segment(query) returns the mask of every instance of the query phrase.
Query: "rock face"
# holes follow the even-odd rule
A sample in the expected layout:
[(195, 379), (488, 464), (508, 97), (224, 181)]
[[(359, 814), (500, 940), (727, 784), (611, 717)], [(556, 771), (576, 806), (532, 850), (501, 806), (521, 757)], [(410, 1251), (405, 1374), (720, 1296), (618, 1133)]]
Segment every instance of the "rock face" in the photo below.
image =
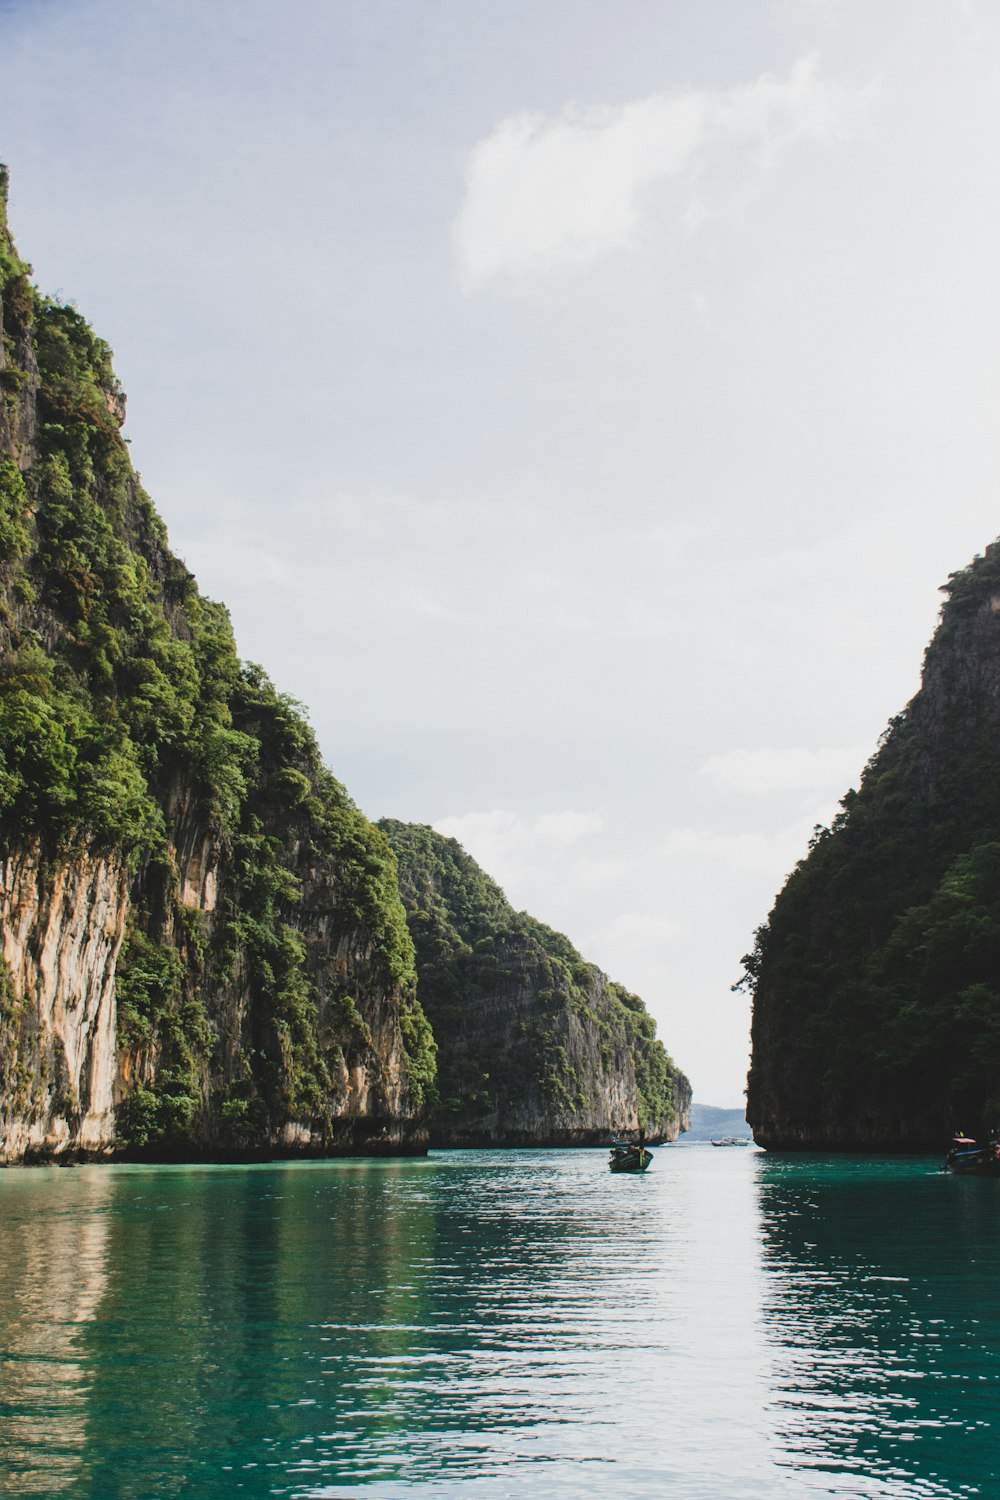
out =
[(128, 898), (128, 877), (119, 857), (83, 856), (74, 863), (46, 869), (37, 847), (6, 856), (0, 863), (0, 913), (6, 984), (0, 1045), (2, 1072), (0, 1108), (7, 1125), (0, 1147), (0, 1162), (75, 1145), (87, 1151), (102, 1151), (114, 1138), (114, 1089), (116, 1073), (115, 968), (123, 937)]
[[(126, 406), (106, 348), (77, 313), (37, 294), (6, 230), (6, 172), (0, 168), (0, 1163), (86, 1155), (180, 1158), (425, 1150), (436, 1089), (436, 1043), (418, 997), (412, 929), (444, 1056), (436, 1140), (453, 1144), (585, 1144), (641, 1122), (651, 1139), (671, 1139), (685, 1126), (691, 1090), (660, 1045), (642, 1003), (582, 960), (565, 939), (517, 913), (462, 851), (425, 829), (370, 825), (321, 762), (314, 736), (297, 706), (237, 655), (226, 609), (206, 599), (168, 545), (165, 528), (134, 474), (120, 429)], [(390, 838), (403, 862), (404, 912)]]
[(635, 1129), (641, 1122), (651, 1140), (672, 1140), (687, 1127), (691, 1095), (689, 1084), (655, 1038), (655, 1025), (640, 1001), (582, 959), (567, 939), (511, 908), (500, 890), (457, 843), (425, 827), (384, 820), (380, 824), (397, 856), (401, 889), (416, 950), (420, 996), (438, 1042), (441, 1103), (432, 1122), (432, 1143), (451, 1146), (604, 1144), (614, 1128)]
[(0, 904), (0, 1161), (119, 1151), (166, 1156), (424, 1149), (434, 1070), (434, 1041), (416, 999), (413, 957), (389, 847), (321, 763), (313, 735), (295, 705), (236, 655), (226, 611), (200, 596), (193, 578), (169, 550), (163, 526), (134, 474), (119, 430), (125, 409), (106, 348), (75, 311), (38, 296), (5, 228), (6, 174), (0, 171)]
[(940, 1150), (952, 1130), (988, 1130), (1000, 1124), (1000, 770), (1000, 544), (995, 543), (967, 569), (950, 577), (940, 625), (926, 653), (921, 690), (891, 723), (857, 790), (848, 792), (831, 829), (818, 829), (809, 854), (789, 878), (745, 963), (754, 998), (753, 1049), (747, 1116), (761, 1145), (788, 1149)]

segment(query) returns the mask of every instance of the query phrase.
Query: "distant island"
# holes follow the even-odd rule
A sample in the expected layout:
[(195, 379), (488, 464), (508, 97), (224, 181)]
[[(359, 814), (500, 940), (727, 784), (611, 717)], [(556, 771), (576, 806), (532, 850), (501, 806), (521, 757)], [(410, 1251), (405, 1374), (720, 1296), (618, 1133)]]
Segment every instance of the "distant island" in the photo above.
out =
[(430, 1127), (432, 1144), (458, 1146), (605, 1143), (611, 1130), (643, 1127), (650, 1142), (675, 1139), (688, 1125), (690, 1086), (655, 1036), (655, 1024), (640, 1000), (583, 959), (567, 939), (526, 914), (515, 912), (500, 889), (456, 842), (428, 828), (384, 819), (379, 825), (397, 856), (401, 891), (415, 948), (419, 993), (439, 1044), (439, 1106)]
[(202, 595), (135, 474), (121, 430), (126, 407), (107, 346), (76, 311), (38, 293), (6, 227), (7, 170), (0, 169), (0, 931), (0, 1162), (111, 1155), (176, 1159), (424, 1151), (429, 1143), (584, 1143), (626, 1126), (666, 1139), (685, 1127), (690, 1087), (664, 1051), (643, 1004), (582, 960), (568, 941), (514, 910), (459, 847), (425, 829), (370, 824), (326, 766), (302, 709), (237, 652), (227, 609)]
[(685, 1132), (685, 1143), (697, 1143), (730, 1137), (751, 1139), (751, 1132), (742, 1108), (722, 1108), (693, 1102), (690, 1109), (689, 1123)]
[(856, 790), (848, 791), (831, 826), (816, 828), (808, 853), (786, 882), (745, 961), (745, 981), (754, 996), (748, 1118), (761, 1145), (788, 1149), (939, 1150), (954, 1129), (989, 1133), (1000, 1120), (1000, 542), (948, 580), (939, 626), (926, 652), (920, 692), (890, 723)]

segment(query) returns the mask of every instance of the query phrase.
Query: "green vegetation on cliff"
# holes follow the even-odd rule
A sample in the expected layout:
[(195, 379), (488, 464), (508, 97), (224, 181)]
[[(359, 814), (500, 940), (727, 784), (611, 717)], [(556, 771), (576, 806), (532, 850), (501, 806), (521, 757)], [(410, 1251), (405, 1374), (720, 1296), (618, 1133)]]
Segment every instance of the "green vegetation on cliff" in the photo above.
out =
[(537, 1133), (599, 1133), (627, 1120), (614, 1115), (634, 1081), (631, 1106), (650, 1134), (672, 1134), (682, 1124), (690, 1097), (687, 1083), (655, 1036), (655, 1024), (640, 1000), (584, 960), (567, 939), (526, 914), (515, 912), (499, 888), (457, 843), (424, 826), (384, 820), (380, 824), (397, 856), (400, 886), (416, 951), (420, 996), (439, 1044), (441, 1106), (436, 1126), (439, 1136), (475, 1137), (479, 1133), (502, 1137), (516, 1130), (529, 1137), (533, 1119)]
[(783, 1145), (935, 1146), (957, 1125), (969, 1129), (1000, 1124), (1000, 779), (996, 759), (1000, 728), (1000, 548), (997, 544), (948, 582), (941, 622), (926, 655), (921, 691), (890, 724), (856, 791), (849, 791), (831, 828), (817, 828), (809, 854), (790, 876), (746, 961), (746, 981), (754, 992), (753, 1052), (748, 1115), (760, 1141)]
[[(453, 843), (425, 828), (369, 823), (326, 768), (302, 708), (238, 655), (227, 610), (201, 595), (189, 570), (169, 550), (165, 528), (132, 468), (121, 430), (125, 405), (108, 349), (75, 310), (38, 294), (5, 229), (6, 176), (0, 168), (0, 863), (0, 912), (18, 961), (0, 972), (0, 1160), (74, 1146), (167, 1155), (420, 1146), (434, 1110), (442, 1133), (511, 1141), (604, 1139), (610, 1127), (641, 1121), (651, 1136), (674, 1136), (685, 1123), (691, 1090), (660, 1044), (642, 1002), (582, 959), (567, 939), (511, 908), (497, 886)], [(53, 937), (66, 962), (42, 967), (38, 952)]]
[[(201, 595), (190, 572), (168, 550), (165, 529), (132, 469), (120, 428), (125, 406), (107, 348), (76, 311), (37, 294), (5, 228), (6, 175), (0, 170), (0, 684), (0, 826), (5, 850), (35, 847), (51, 865), (101, 852), (126, 857), (133, 875), (128, 931), (117, 969), (122, 1139), (134, 1147), (180, 1150), (213, 1142), (241, 1146), (272, 1136), (287, 1122), (307, 1122), (325, 1140), (343, 1103), (349, 1066), (361, 1062), (378, 1079), (378, 1111), (390, 1115), (391, 1081), (364, 1014), (366, 996), (389, 998), (405, 1057), (400, 1097), (413, 1120), (434, 1099), (434, 1040), (416, 999), (413, 954), (388, 845), (322, 764), (315, 738), (298, 705), (238, 658), (227, 611)], [(219, 898), (204, 912), (181, 897), (184, 872), (209, 862)], [(7, 1000), (0, 1009), (0, 1058), (13, 1011)]]

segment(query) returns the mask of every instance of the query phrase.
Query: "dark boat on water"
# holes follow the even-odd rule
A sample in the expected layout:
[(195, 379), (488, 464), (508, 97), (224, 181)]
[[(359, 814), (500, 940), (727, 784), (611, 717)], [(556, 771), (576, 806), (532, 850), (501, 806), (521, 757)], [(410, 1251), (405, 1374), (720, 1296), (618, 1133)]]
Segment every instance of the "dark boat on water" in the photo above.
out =
[(645, 1172), (653, 1159), (651, 1151), (646, 1148), (641, 1138), (639, 1144), (616, 1138), (611, 1143), (609, 1165), (611, 1172)]
[(958, 1175), (968, 1175), (1000, 1177), (1000, 1142), (994, 1137), (985, 1145), (972, 1138), (957, 1134), (953, 1140), (943, 1167)]

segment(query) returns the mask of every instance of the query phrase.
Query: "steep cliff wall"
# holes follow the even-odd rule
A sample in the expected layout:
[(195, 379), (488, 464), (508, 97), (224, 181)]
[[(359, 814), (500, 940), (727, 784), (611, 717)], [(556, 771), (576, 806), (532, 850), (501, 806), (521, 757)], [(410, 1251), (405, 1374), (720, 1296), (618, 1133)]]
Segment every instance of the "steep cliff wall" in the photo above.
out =
[(432, 1123), (432, 1141), (446, 1145), (604, 1144), (613, 1129), (643, 1125), (650, 1139), (672, 1140), (687, 1127), (691, 1096), (689, 1085), (655, 1037), (655, 1024), (639, 1000), (582, 959), (567, 939), (511, 908), (500, 890), (456, 843), (425, 827), (384, 820), (380, 824), (397, 856), (401, 889), (416, 950), (420, 996), (438, 1042), (441, 1103)]
[(98, 1151), (114, 1138), (114, 1084), (116, 1072), (114, 972), (123, 937), (128, 895), (128, 876), (118, 856), (81, 856), (76, 862), (47, 868), (36, 845), (0, 860), (0, 936), (6, 966), (0, 1012), (0, 1116), (7, 1124), (0, 1145), (0, 1162), (73, 1144)]
[(77, 313), (37, 294), (5, 228), (6, 175), (0, 171), (0, 928), (0, 1161), (81, 1151), (165, 1154), (422, 1148), (434, 1078), (434, 1042), (416, 999), (412, 951), (388, 846), (322, 765), (313, 735), (297, 707), (237, 656), (226, 611), (200, 595), (191, 575), (169, 551), (164, 527), (133, 473), (120, 429), (126, 407), (106, 348)]
[(939, 1149), (952, 1130), (993, 1128), (1000, 1124), (1000, 771), (1000, 543), (949, 580), (941, 622), (926, 654), (920, 692), (889, 727), (857, 790), (848, 792), (832, 828), (818, 830), (808, 856), (791, 875), (745, 963), (754, 994), (753, 1051), (747, 1116), (760, 1143), (782, 1148)]

